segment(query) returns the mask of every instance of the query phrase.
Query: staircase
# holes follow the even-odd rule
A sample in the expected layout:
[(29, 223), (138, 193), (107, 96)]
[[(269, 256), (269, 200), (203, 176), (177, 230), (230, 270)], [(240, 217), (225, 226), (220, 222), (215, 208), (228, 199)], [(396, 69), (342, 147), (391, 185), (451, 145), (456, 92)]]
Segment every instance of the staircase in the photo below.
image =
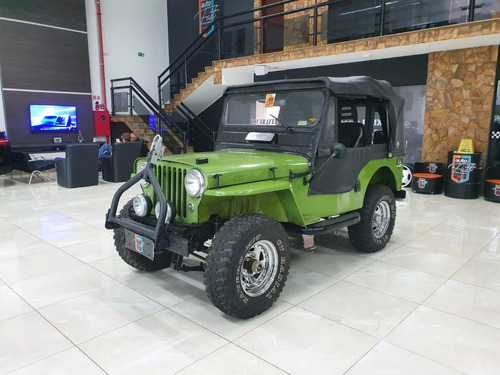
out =
[[(156, 134), (149, 126), (149, 117), (136, 115), (119, 115), (111, 117), (111, 122), (118, 123), (123, 123), (139, 138), (143, 140), (149, 149)], [(170, 147), (167, 146), (165, 150), (165, 154), (174, 154), (172, 150), (176, 150), (182, 147), (182, 141), (178, 139), (176, 135), (167, 130), (168, 136), (166, 144), (170, 144)], [(195, 149), (191, 146), (186, 146), (186, 153), (193, 153)], [(172, 147), (171, 142), (175, 142), (176, 145)]]

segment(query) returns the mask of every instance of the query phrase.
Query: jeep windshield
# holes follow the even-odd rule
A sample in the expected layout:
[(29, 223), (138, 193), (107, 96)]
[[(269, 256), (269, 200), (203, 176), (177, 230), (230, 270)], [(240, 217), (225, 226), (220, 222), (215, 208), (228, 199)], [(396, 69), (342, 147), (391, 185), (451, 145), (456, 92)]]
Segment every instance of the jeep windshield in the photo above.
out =
[(283, 91), (247, 93), (239, 93), (231, 95), (227, 101), (227, 106), (224, 119), (226, 125), (274, 127), (282, 127), (289, 129), (310, 127), (316, 125), (320, 120), (325, 99), (324, 91), (320, 90), (303, 90), (299, 91)]

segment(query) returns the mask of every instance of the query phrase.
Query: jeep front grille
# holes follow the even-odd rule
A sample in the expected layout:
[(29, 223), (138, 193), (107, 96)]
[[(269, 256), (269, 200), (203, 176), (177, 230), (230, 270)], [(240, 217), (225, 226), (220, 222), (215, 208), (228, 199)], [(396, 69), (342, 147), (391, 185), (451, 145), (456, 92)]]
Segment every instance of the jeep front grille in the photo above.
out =
[(187, 169), (182, 167), (155, 165), (154, 170), (159, 183), (167, 200), (173, 203), (176, 209), (176, 214), (186, 219), (187, 203), (187, 194), (184, 185), (184, 179), (187, 173)]

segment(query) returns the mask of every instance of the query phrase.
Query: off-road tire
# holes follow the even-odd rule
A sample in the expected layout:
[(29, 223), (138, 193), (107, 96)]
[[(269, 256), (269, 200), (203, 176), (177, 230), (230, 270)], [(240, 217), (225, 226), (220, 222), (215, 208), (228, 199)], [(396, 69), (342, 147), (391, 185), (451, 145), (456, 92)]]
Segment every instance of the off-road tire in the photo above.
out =
[[(165, 250), (161, 252), (155, 252), (154, 260), (151, 260), (125, 247), (125, 231), (122, 227), (114, 229), (114, 240), (116, 249), (121, 258), (129, 265), (137, 269), (145, 271), (153, 271), (167, 268), (171, 265), (173, 254), (172, 252)], [(128, 217), (132, 205), (131, 201), (124, 206), (120, 212), (120, 217)]]
[[(255, 316), (269, 309), (279, 296), (283, 288), (288, 275), (290, 260), (290, 246), (287, 235), (280, 223), (270, 218), (262, 215), (253, 214), (236, 217), (226, 222), (216, 234), (207, 255), (204, 276), (204, 281), (207, 295), (212, 303), (223, 312), (232, 316), (245, 319)], [(259, 262), (267, 258), (268, 262)]]
[(393, 192), (389, 187), (382, 185), (370, 185), (367, 190), (364, 201), (364, 205), (359, 211), (361, 218), (360, 222), (347, 228), (350, 240), (354, 247), (361, 251), (369, 253), (375, 252), (385, 247), (390, 239), (394, 228), (396, 216), (396, 206)]

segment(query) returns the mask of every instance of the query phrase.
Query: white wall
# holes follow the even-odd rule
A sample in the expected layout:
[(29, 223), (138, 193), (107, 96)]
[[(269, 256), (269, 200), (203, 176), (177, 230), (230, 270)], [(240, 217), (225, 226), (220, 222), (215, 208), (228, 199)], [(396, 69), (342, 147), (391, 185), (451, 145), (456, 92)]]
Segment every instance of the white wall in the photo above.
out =
[(4, 113), (3, 94), (2, 90), (1, 71), (1, 65), (0, 67), (0, 132), (1, 132), (6, 130), (5, 117)]
[[(105, 72), (108, 110), (111, 110), (110, 89), (110, 80), (115, 78), (132, 77), (144, 88), (153, 99), (157, 100), (157, 76), (168, 66), (169, 60), (168, 51), (167, 0), (101, 0), (101, 5)], [(95, 0), (85, 0), (86, 5), (91, 81), (93, 95), (101, 95), (101, 93), (96, 7)], [(144, 53), (144, 57), (139, 57), (138, 52)]]

